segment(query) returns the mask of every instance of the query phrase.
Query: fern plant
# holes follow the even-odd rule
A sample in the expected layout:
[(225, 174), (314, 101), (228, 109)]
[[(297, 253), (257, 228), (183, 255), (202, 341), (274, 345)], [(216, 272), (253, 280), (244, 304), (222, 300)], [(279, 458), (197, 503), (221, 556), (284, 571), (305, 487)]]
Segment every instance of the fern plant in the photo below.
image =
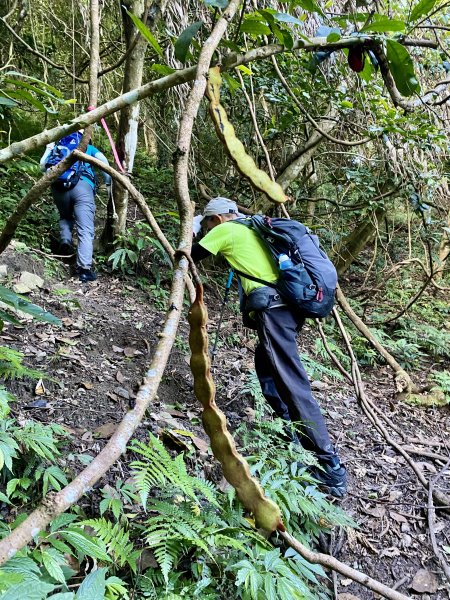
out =
[[(268, 550), (257, 547), (252, 550), (251, 559), (244, 559), (230, 566), (230, 570), (236, 572), (236, 585), (241, 592), (240, 599), (245, 600), (265, 600), (269, 598), (280, 600), (324, 600), (328, 598), (327, 594), (321, 591), (316, 575), (326, 576), (322, 568), (317, 565), (310, 565), (299, 556), (289, 553), (289, 557), (282, 556), (279, 548)], [(314, 591), (311, 590), (307, 582), (314, 584)], [(309, 574), (305, 580), (305, 570)]]
[(37, 379), (45, 377), (45, 374), (37, 370), (31, 369), (25, 366), (23, 362), (24, 355), (20, 352), (4, 346), (0, 346), (0, 378), (6, 379), (17, 379), (25, 377), (28, 377), (32, 379)]
[(141, 552), (135, 549), (133, 543), (130, 539), (130, 533), (118, 523), (113, 523), (103, 518), (98, 519), (92, 519), (81, 521), (78, 525), (91, 527), (96, 532), (96, 537), (105, 544), (108, 553), (112, 559), (114, 566), (119, 567), (129, 566), (134, 574), (137, 570), (137, 560)]
[(0, 421), (0, 480), (5, 486), (6, 495), (2, 492), (0, 497), (4, 501), (19, 500), (23, 502), (28, 502), (36, 491), (36, 484), (42, 487), (42, 495), (46, 494), (50, 489), (60, 490), (62, 486), (68, 483), (66, 475), (58, 465), (57, 460), (60, 454), (59, 446), (61, 438), (67, 437), (66, 431), (60, 426), (56, 424), (45, 425), (37, 422), (31, 421), (18, 425), (14, 419), (6, 418), (9, 410), (9, 402), (14, 398), (0, 387), (0, 406), (3, 417)]
[(197, 495), (200, 494), (211, 503), (218, 506), (214, 491), (214, 486), (209, 482), (188, 474), (182, 453), (173, 460), (161, 441), (151, 434), (147, 445), (135, 440), (130, 445), (131, 450), (142, 457), (142, 460), (134, 460), (130, 466), (133, 473), (133, 478), (142, 503), (145, 508), (151, 490), (172, 484), (184, 495), (196, 503), (198, 503)]

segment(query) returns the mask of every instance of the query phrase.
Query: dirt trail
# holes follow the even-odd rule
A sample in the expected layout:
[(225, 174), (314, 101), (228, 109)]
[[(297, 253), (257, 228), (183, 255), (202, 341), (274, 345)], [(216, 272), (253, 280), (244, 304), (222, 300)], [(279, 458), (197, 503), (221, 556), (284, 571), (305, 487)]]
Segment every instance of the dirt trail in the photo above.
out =
[[(43, 380), (44, 392), (31, 380), (8, 382), (8, 387), (18, 399), (13, 408), (15, 417), (64, 424), (73, 436), (74, 465), (77, 470), (83, 466), (75, 457), (87, 454), (94, 456), (133, 402), (136, 390), (150, 358), (164, 314), (164, 293), (152, 296), (129, 283), (104, 273), (94, 284), (83, 284), (70, 277), (65, 266), (49, 275), (38, 255), (8, 250), (1, 257), (0, 264), (8, 264), (8, 280), (16, 280), (21, 271), (35, 272), (44, 277), (44, 287), (29, 294), (30, 299), (62, 319), (63, 328), (32, 322), (23, 329), (8, 325), (0, 335), (0, 342), (24, 353), (26, 366), (41, 370), (53, 379)], [(313, 383), (314, 392), (324, 410), (332, 438), (336, 441), (349, 472), (349, 493), (341, 505), (358, 523), (359, 529), (347, 533), (336, 531), (323, 549), (353, 566), (415, 598), (442, 600), (450, 596), (432, 552), (427, 521), (427, 496), (403, 458), (392, 449), (370, 423), (358, 405), (351, 386), (323, 378)], [(450, 407), (422, 409), (408, 406), (394, 401), (390, 370), (383, 367), (363, 373), (368, 395), (390, 418), (398, 429), (394, 436), (424, 454), (414, 456), (428, 478), (442, 468), (446, 456), (450, 454)], [(205, 460), (205, 470), (211, 470), (206, 454), (206, 437), (199, 423), (199, 408), (193, 395), (188, 361), (187, 326), (184, 319), (158, 395), (137, 435), (145, 439), (147, 431), (159, 432), (177, 429), (192, 432), (200, 460)], [(221, 338), (225, 343), (219, 348), (214, 367), (214, 376), (218, 385), (218, 403), (227, 415), (232, 430), (242, 419), (251, 420), (252, 398), (240, 392), (248, 370), (252, 368), (254, 340), (229, 310), (225, 315)], [(373, 594), (348, 580), (336, 577), (338, 600), (362, 600), (373, 598)], [(435, 529), (439, 547), (450, 546), (450, 518), (442, 511), (437, 511)], [(300, 339), (300, 349), (305, 352), (312, 348), (316, 334), (313, 328), (306, 326)], [(208, 302), (212, 332), (218, 317), (219, 302), (215, 298)], [(107, 476), (110, 480), (127, 472), (125, 458)], [(450, 477), (448, 473), (441, 479), (440, 488), (450, 493)], [(177, 435), (172, 433), (172, 441), (177, 442)]]

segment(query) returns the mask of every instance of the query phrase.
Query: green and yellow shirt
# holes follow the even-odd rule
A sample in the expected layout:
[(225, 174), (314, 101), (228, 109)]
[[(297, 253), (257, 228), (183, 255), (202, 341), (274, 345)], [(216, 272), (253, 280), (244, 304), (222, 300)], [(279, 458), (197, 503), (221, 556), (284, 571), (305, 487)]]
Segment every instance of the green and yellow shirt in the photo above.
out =
[[(277, 278), (277, 269), (269, 252), (254, 231), (245, 226), (227, 221), (211, 229), (198, 244), (214, 255), (220, 254), (225, 258), (232, 268), (269, 282), (275, 282)], [(255, 289), (263, 285), (240, 276), (242, 286), (246, 296)]]

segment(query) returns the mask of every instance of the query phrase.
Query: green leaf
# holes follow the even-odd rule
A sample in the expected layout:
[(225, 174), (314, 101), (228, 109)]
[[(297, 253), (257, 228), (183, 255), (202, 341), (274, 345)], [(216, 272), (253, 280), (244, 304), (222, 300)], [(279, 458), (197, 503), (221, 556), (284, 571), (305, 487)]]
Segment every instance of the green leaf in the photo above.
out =
[(405, 31), (405, 24), (403, 21), (399, 20), (385, 18), (381, 18), (370, 23), (361, 28), (360, 33), (367, 31), (378, 32)]
[(271, 33), (270, 28), (259, 20), (252, 18), (247, 18), (242, 22), (240, 30), (241, 32), (253, 35), (270, 35)]
[(240, 89), (240, 83), (235, 79), (228, 73), (224, 72), (223, 74), (222, 72), (222, 77), (227, 85), (231, 95), (233, 95), (237, 89)]
[(49, 600), (75, 600), (76, 598), (75, 594), (72, 592), (61, 592), (63, 593), (58, 593), (49, 597)]
[(87, 556), (90, 556), (109, 563), (111, 560), (107, 553), (105, 544), (99, 540), (94, 541), (80, 530), (67, 529), (59, 532), (60, 535), (78, 551)]
[(434, 7), (436, 3), (436, 0), (419, 0), (418, 4), (413, 7), (410, 17), (410, 21), (414, 21), (418, 20), (422, 16), (428, 14)]
[(172, 68), (166, 65), (158, 64), (154, 64), (151, 66), (151, 70), (156, 72), (164, 76), (169, 75), (175, 72), (175, 69)]
[(291, 9), (297, 6), (299, 6), (305, 10), (309, 12), (316, 12), (324, 16), (323, 12), (316, 2), (313, 1), (315, 0), (294, 0), (290, 5)]
[(31, 315), (37, 320), (43, 321), (60, 326), (62, 322), (57, 317), (37, 306), (5, 287), (0, 285), (0, 301), (16, 309)]
[(339, 33), (335, 32), (331, 32), (327, 37), (327, 42), (328, 42), (332, 43), (340, 40), (341, 36)]
[(389, 67), (399, 92), (404, 96), (410, 96), (415, 93), (420, 91), (420, 85), (415, 75), (413, 63), (411, 58), (406, 48), (399, 43), (391, 39), (386, 40), (387, 54), (387, 58)]
[(77, 600), (104, 600), (106, 589), (105, 577), (107, 569), (105, 568), (100, 568), (90, 573), (83, 581), (77, 592), (76, 597)]
[(191, 43), (193, 39), (203, 25), (203, 21), (197, 21), (186, 28), (181, 34), (176, 41), (174, 46), (175, 50), (175, 56), (180, 62), (184, 63)]
[(42, 112), (47, 112), (54, 113), (55, 111), (46, 107), (43, 103), (38, 100), (30, 93), (23, 89), (18, 90), (8, 90), (7, 92), (9, 96), (18, 100), (21, 100), (30, 104)]
[(24, 79), (27, 79), (34, 82), (47, 89), (59, 98), (63, 98), (63, 93), (57, 89), (53, 86), (37, 78), (15, 71), (9, 71), (4, 74), (8, 76), (11, 75), (18, 76)]
[(287, 23), (291, 23), (303, 26), (304, 24), (302, 21), (295, 17), (286, 13), (277, 12), (273, 13), (273, 18), (278, 21), (281, 22)]
[(365, 81), (368, 82), (371, 78), (373, 74), (374, 71), (373, 66), (369, 58), (366, 55), (366, 59), (364, 63), (364, 67), (362, 71), (357, 74)]
[(1, 492), (0, 493), (0, 501), (6, 504), (11, 504), (11, 503), (7, 496)]
[(126, 12), (133, 22), (135, 26), (138, 30), (149, 43), (160, 56), (164, 55), (162, 49), (157, 41), (155, 37), (143, 22), (135, 15), (131, 11), (126, 10)]
[(0, 96), (0, 105), (10, 106), (11, 107), (18, 106), (18, 103), (15, 101), (9, 98), (2, 96)]
[(55, 580), (60, 583), (65, 583), (65, 578), (59, 562), (52, 554), (50, 551), (41, 551), (41, 555), (43, 564), (49, 575)]
[(50, 592), (51, 592), (55, 589), (54, 585), (42, 582), (36, 579), (26, 579), (26, 580), (13, 586), (1, 595), (1, 600), (44, 600)]
[(228, 0), (204, 0), (205, 4), (212, 7), (216, 8), (225, 9), (228, 5)]

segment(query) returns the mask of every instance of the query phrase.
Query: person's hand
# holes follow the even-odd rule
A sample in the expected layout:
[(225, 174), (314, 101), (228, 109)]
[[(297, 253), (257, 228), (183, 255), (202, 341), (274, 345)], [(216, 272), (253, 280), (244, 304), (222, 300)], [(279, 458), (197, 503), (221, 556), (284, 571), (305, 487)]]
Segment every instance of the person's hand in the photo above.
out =
[(203, 215), (199, 214), (201, 215), (198, 215), (194, 216), (193, 221), (193, 236), (196, 237), (199, 233), (201, 229), (201, 222), (203, 218)]

